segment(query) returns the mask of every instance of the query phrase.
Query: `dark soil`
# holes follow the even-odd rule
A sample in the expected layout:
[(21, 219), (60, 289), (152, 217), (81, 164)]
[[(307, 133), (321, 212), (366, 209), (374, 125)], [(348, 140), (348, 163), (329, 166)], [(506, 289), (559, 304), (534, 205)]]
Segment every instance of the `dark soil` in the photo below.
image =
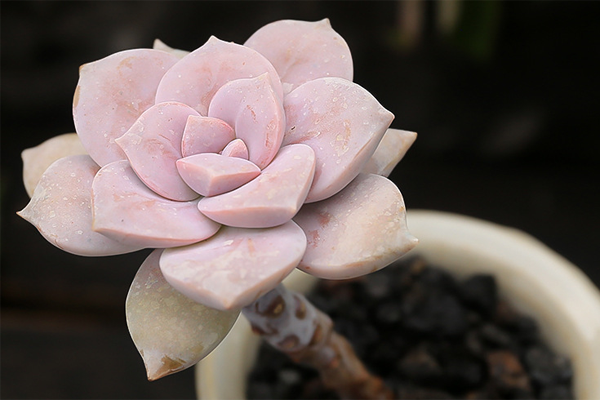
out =
[[(331, 316), (336, 330), (347, 337), (370, 371), (382, 377), (400, 399), (572, 399), (572, 368), (568, 359), (551, 351), (540, 339), (536, 322), (529, 317), (517, 313), (498, 295), (494, 277), (489, 275), (474, 275), (463, 281), (458, 281), (445, 271), (426, 265), (419, 259), (396, 264), (363, 278), (346, 281), (321, 281), (313, 293), (307, 296), (314, 305)], [(264, 343), (259, 352), (258, 361), (250, 374), (247, 395), (249, 399), (337, 399), (336, 394), (324, 388), (316, 372), (308, 367), (298, 365)]]

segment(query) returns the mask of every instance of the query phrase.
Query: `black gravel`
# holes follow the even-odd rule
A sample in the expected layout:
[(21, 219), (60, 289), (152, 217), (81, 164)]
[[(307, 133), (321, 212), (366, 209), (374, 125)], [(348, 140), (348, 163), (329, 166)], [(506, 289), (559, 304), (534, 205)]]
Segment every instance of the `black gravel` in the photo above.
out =
[[(459, 282), (446, 271), (426, 265), (420, 259), (397, 263), (367, 277), (345, 281), (321, 281), (313, 293), (307, 296), (311, 302), (331, 316), (337, 331), (348, 338), (369, 370), (383, 378), (394, 391), (398, 399), (573, 399), (572, 384), (572, 369), (569, 359), (553, 353), (540, 339), (536, 322), (530, 317), (518, 314), (502, 299), (498, 297), (495, 279), (490, 275), (478, 274)], [(284, 355), (263, 343), (259, 352), (258, 360), (249, 376), (247, 395), (248, 399), (337, 399), (336, 394), (324, 388), (316, 372), (311, 368), (295, 364)]]

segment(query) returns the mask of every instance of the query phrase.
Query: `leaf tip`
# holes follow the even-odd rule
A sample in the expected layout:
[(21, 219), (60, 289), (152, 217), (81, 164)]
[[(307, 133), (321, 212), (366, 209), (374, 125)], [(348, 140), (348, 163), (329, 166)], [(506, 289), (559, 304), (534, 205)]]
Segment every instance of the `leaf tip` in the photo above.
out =
[(331, 23), (329, 19), (330, 18), (325, 18), (316, 22), (318, 23), (316, 24), (326, 27), (331, 27)]
[(149, 357), (148, 359), (144, 358), (144, 355), (142, 354), (146, 368), (147, 378), (149, 381), (153, 381), (157, 380), (161, 378), (188, 368), (191, 365), (183, 360), (179, 359), (174, 359), (166, 355), (165, 355), (159, 360), (153, 357)]
[(408, 250), (411, 250), (417, 246), (420, 240), (411, 234), (409, 234), (408, 241)]

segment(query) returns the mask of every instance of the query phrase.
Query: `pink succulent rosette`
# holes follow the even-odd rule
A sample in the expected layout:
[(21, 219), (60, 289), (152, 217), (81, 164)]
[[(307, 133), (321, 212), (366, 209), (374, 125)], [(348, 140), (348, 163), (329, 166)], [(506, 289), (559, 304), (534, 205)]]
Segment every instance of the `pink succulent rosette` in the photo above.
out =
[(328, 20), (309, 22), (285, 20), (272, 23), (256, 31), (243, 46), (213, 38), (190, 54), (156, 42), (155, 48), (123, 51), (82, 66), (72, 106), (78, 139), (68, 134), (24, 152), (26, 185), (33, 199), (19, 214), (37, 227), (44, 237), (64, 251), (87, 256), (115, 255), (155, 247), (136, 276), (127, 301), (128, 325), (149, 370), (179, 369), (206, 354), (225, 336), (241, 309), (278, 285), (296, 267), (319, 277), (333, 279), (351, 278), (372, 272), (390, 264), (417, 244), (406, 228), (404, 204), (399, 190), (386, 177), (416, 138), (414, 133), (388, 129), (393, 117), (367, 90), (352, 82), (353, 69), (350, 51), (344, 39), (331, 28)]

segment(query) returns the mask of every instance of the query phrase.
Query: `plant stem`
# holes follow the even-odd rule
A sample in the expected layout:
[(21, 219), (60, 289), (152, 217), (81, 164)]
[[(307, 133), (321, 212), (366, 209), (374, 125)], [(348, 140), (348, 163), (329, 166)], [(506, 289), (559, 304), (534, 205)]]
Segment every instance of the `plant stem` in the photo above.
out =
[(385, 386), (381, 379), (369, 373), (356, 355), (350, 343), (333, 330), (333, 323), (328, 316), (314, 307), (303, 295), (289, 291), (281, 284), (243, 309), (243, 313), (250, 322), (254, 332), (263, 336), (268, 343), (289, 356), (296, 362), (310, 365), (318, 370), (325, 386), (336, 391), (342, 399), (393, 399), (393, 392)]

